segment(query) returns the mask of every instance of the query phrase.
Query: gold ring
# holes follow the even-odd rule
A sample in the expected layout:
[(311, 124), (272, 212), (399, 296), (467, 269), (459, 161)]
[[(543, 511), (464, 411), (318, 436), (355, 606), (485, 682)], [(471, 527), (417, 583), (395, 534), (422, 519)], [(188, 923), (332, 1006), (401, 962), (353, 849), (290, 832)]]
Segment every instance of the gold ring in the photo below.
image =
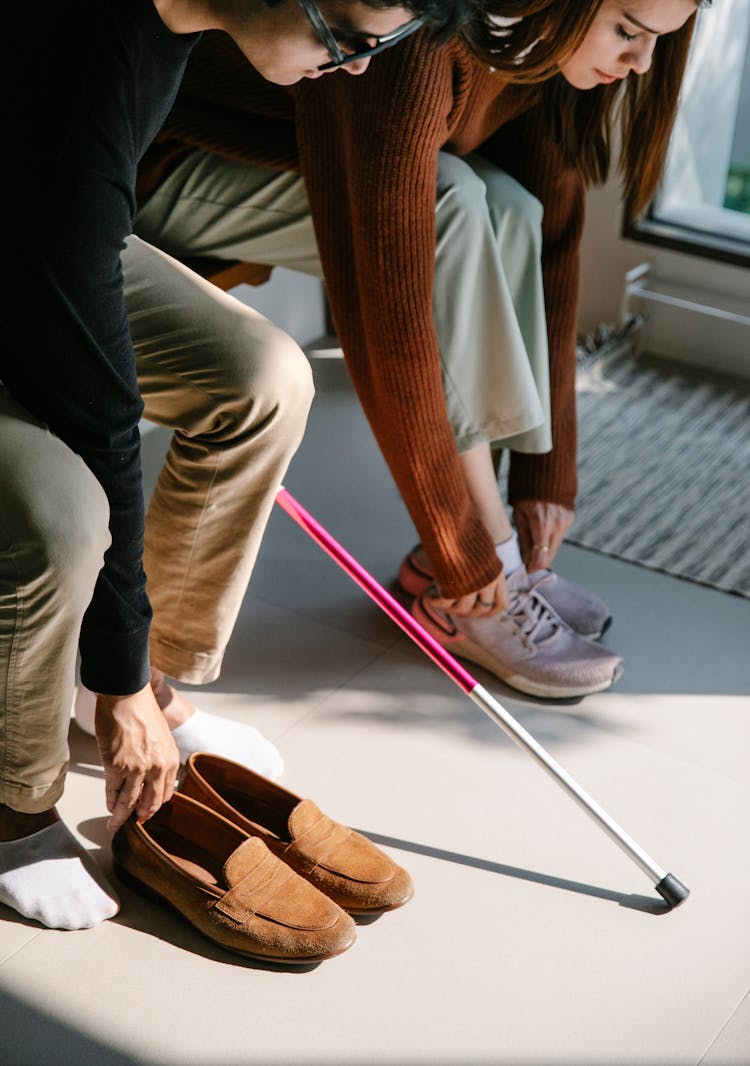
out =
[(544, 552), (549, 552), (549, 545), (542, 545), (534, 544), (532, 549)]

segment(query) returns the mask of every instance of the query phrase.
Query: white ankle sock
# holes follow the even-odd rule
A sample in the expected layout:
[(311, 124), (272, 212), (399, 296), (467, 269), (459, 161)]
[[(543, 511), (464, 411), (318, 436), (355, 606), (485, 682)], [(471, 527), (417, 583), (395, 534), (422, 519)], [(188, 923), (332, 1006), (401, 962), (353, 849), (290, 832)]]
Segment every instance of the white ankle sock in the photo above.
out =
[(196, 709), (191, 717), (171, 731), (180, 753), (180, 760), (184, 763), (193, 752), (202, 752), (221, 756), (242, 764), (260, 774), (275, 780), (283, 774), (283, 761), (278, 749), (253, 726)]
[(495, 544), (496, 553), (503, 566), (504, 575), (508, 576), (523, 565), (518, 542), (517, 534), (514, 532), (508, 540)]
[[(182, 763), (194, 752), (203, 752), (225, 757), (241, 763), (256, 772), (275, 780), (283, 774), (283, 759), (277, 748), (253, 726), (196, 709), (193, 716), (170, 731), (177, 745)], [(81, 685), (77, 691), (73, 707), (73, 712), (76, 722), (83, 731), (95, 736), (95, 695)]]
[(57, 822), (29, 836), (18, 840), (0, 843), (0, 902), (12, 908), (25, 917), (35, 920), (48, 927), (69, 930), (90, 928), (119, 913), (119, 901), (93, 859), (62, 822)]

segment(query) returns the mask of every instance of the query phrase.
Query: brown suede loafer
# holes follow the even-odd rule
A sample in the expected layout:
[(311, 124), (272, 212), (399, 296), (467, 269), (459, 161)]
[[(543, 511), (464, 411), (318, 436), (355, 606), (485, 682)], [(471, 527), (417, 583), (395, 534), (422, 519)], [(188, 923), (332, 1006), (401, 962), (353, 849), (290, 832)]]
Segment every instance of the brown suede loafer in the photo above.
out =
[(303, 964), (321, 961), (343, 952), (354, 942), (357, 930), (351, 918), (333, 902), (273, 855), (257, 835), (250, 836), (228, 820), (179, 792), (148, 821), (141, 824), (132, 818), (115, 834), (112, 844), (115, 872), (129, 885), (172, 906), (208, 939), (237, 954), (274, 963)]
[(250, 835), (261, 838), (272, 852), (348, 912), (359, 915), (373, 914), (397, 908), (412, 898), (414, 890), (410, 875), (364, 836), (329, 819), (310, 799), (302, 799), (273, 782), (243, 766), (218, 756), (196, 752), (188, 759), (180, 791), (215, 810)]

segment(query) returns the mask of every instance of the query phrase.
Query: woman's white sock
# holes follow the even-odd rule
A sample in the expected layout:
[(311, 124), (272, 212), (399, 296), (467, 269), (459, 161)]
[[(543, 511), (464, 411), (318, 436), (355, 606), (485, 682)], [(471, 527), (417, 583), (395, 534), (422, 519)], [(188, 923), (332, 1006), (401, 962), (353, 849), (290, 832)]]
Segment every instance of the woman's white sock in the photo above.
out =
[(0, 842), (0, 902), (24, 916), (51, 928), (72, 930), (90, 928), (119, 913), (119, 901), (93, 859), (62, 822), (57, 822), (29, 836), (9, 842)]
[(523, 561), (520, 551), (517, 534), (514, 532), (508, 540), (495, 544), (496, 553), (502, 563), (504, 575), (508, 576), (523, 565)]

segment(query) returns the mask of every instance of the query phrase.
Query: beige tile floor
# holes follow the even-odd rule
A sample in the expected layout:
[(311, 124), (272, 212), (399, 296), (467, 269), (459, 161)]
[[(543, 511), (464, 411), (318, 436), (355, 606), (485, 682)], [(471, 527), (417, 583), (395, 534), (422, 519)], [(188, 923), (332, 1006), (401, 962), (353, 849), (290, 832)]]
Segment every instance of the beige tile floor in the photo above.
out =
[[(360, 926), (357, 944), (346, 955), (299, 973), (247, 964), (214, 948), (173, 914), (122, 889), (122, 914), (102, 927), (82, 933), (50, 932), (0, 912), (0, 1061), (4, 1064), (200, 1064), (206, 1066), (261, 1064), (472, 1066), (748, 1066), (750, 1062), (750, 764), (749, 602), (569, 547), (561, 552), (560, 571), (597, 589), (610, 602), (616, 618), (607, 640), (626, 657), (626, 672), (610, 693), (557, 706), (521, 699), (484, 675), (479, 678), (656, 860), (692, 888), (690, 900), (666, 914), (646, 878), (579, 809), (392, 625), (284, 514), (275, 514), (220, 682), (200, 693), (200, 706), (257, 725), (280, 744), (286, 759), (286, 784), (373, 837), (412, 871), (418, 892), (408, 907)], [(289, 475), (288, 486), (381, 580), (390, 581), (401, 553), (411, 544), (412, 529), (338, 363), (317, 363), (318, 396), (306, 439)], [(71, 726), (72, 767), (61, 812), (106, 867), (109, 861), (101, 772), (94, 743)], [(147, 469), (153, 474), (165, 437), (155, 432), (145, 439)]]

